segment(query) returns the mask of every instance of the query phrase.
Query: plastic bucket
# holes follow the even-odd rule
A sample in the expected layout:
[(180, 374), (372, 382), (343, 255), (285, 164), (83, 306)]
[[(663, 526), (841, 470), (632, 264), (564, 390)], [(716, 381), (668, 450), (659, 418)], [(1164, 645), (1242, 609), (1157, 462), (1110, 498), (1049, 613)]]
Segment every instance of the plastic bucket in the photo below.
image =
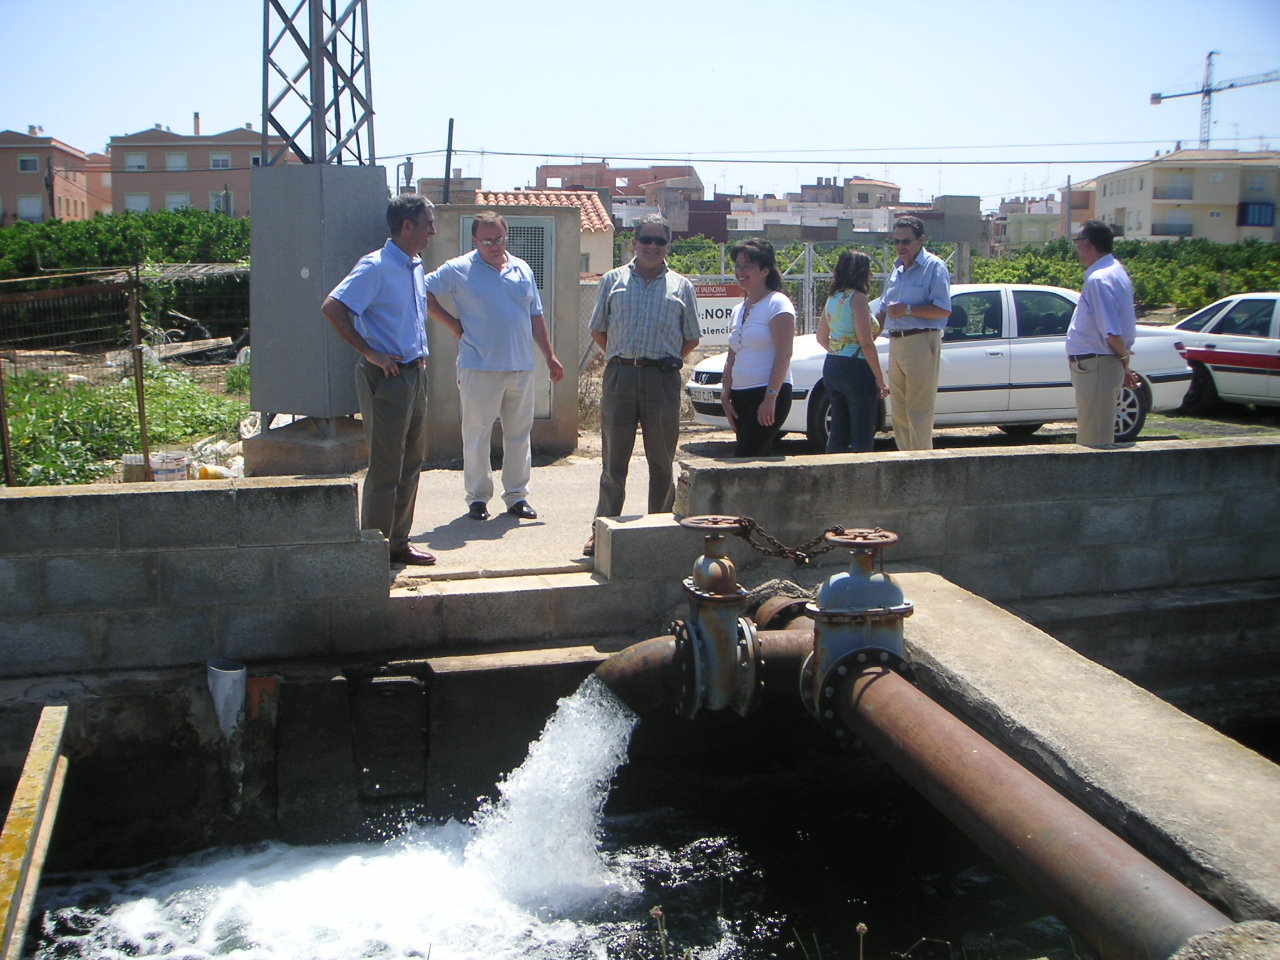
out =
[[(153, 477), (156, 482), (170, 482), (188, 479), (190, 456), (184, 453), (152, 453), (150, 460)], [(123, 470), (123, 477), (126, 482), (140, 481), (145, 479), (143, 468), (143, 458), (141, 454), (124, 454), (122, 458)]]

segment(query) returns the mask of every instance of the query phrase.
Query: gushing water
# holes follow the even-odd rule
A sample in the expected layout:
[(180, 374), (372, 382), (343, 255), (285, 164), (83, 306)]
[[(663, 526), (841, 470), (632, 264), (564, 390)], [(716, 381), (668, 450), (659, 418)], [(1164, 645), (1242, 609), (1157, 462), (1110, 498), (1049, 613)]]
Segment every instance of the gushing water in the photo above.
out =
[(623, 762), (636, 717), (594, 678), (560, 704), (523, 764), (499, 785), (499, 798), (484, 805), (471, 824), (418, 825), (388, 844), (298, 848), (275, 843), (250, 851), (215, 851), (139, 877), (94, 876), (56, 892), (60, 906), (47, 912), (39, 958), (163, 957), (184, 960), (215, 957), (315, 960), (365, 958), (485, 958), (605, 958), (609, 943), (637, 929), (649, 907), (634, 900), (641, 888), (636, 874), (645, 870), (634, 853), (603, 856), (599, 845), (602, 811), (613, 775)]

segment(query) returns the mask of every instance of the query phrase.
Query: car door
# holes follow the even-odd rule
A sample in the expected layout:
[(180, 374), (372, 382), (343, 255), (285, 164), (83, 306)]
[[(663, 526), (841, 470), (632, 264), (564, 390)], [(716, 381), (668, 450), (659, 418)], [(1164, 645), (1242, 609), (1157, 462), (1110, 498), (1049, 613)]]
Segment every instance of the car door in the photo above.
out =
[(1276, 328), (1277, 299), (1270, 297), (1241, 297), (1204, 330), (1204, 336), (1192, 354), (1211, 368), (1219, 395), (1227, 399), (1249, 402), (1265, 402), (1280, 396), (1280, 344)]
[(953, 294), (951, 304), (952, 311), (944, 332), (935, 415), (940, 418), (955, 414), (1005, 411), (1009, 406), (1010, 358), (1005, 322), (1006, 310), (1001, 288), (990, 288)]
[(1058, 416), (1073, 419), (1075, 415), (1075, 400), (1065, 348), (1066, 333), (1077, 302), (1062, 292), (1043, 289), (1013, 288), (1011, 292), (1014, 314), (1013, 319), (1015, 335), (1011, 341), (1011, 376), (1010, 409), (1014, 411), (1042, 411), (1048, 420)]

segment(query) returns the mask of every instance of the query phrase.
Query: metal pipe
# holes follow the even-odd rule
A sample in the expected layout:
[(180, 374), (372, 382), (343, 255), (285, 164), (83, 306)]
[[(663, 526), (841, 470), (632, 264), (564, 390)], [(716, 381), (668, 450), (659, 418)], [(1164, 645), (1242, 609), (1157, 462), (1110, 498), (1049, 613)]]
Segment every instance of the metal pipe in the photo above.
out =
[(1170, 957), (1191, 937), (1233, 922), (894, 672), (877, 667), (842, 678), (832, 696), (839, 719), (1016, 879), (1038, 894), (1060, 919), (1104, 957), (1149, 960)]
[[(597, 667), (595, 673), (628, 707), (641, 716), (677, 710), (693, 677), (692, 666), (676, 655), (676, 640), (671, 634), (642, 641), (615, 653)], [(801, 667), (813, 644), (812, 623), (806, 628), (758, 632), (757, 637), (762, 685), (761, 695), (766, 697), (793, 696), (798, 692)]]

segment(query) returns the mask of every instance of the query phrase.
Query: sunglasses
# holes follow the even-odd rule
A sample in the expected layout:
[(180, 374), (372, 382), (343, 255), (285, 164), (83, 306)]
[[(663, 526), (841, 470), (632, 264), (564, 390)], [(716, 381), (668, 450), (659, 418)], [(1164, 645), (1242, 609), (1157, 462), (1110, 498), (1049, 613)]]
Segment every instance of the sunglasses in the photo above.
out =
[(648, 245), (656, 245), (663, 246), (667, 245), (668, 240), (664, 237), (649, 235), (636, 236), (636, 241), (641, 244)]
[(915, 241), (913, 239), (909, 239), (893, 238), (891, 242), (896, 246), (905, 246), (909, 245)]
[(502, 238), (488, 239), (482, 239), (478, 241), (481, 245), (486, 247), (505, 246), (508, 242), (508, 237), (500, 237)]

